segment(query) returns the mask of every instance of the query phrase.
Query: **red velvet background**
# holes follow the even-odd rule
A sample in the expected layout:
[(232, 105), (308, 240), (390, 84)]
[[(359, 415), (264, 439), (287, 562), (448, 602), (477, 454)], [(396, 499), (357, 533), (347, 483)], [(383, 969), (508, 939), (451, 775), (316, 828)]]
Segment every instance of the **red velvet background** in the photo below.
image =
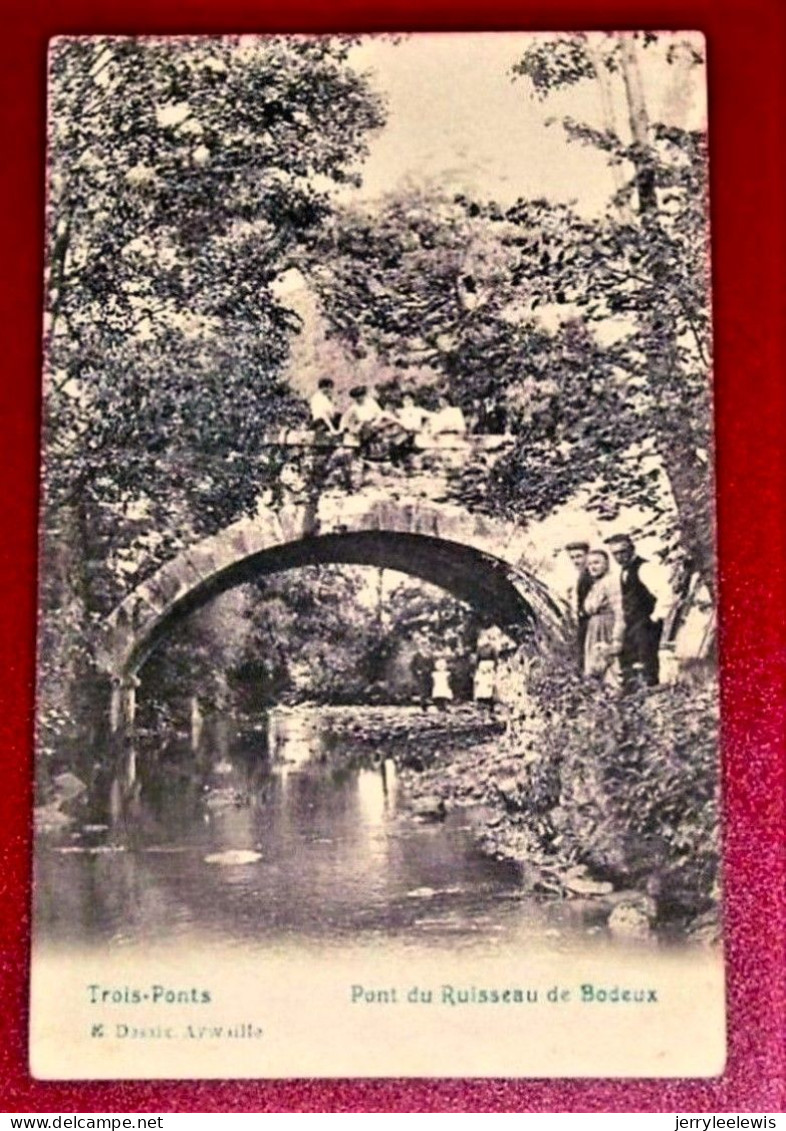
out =
[[(681, 1111), (783, 1111), (786, 1100), (786, 954), (786, 855), (784, 851), (784, 756), (786, 613), (784, 492), (786, 251), (785, 229), (786, 5), (780, 0), (487, 0), (479, 9), (463, 0), (385, 0), (374, 10), (359, 0), (292, 0), (279, 8), (249, 0), (13, 0), (4, 6), (0, 50), (0, 144), (5, 155), (1, 190), (3, 358), (0, 380), (3, 474), (0, 562), (0, 1023), (0, 1111), (124, 1112), (209, 1111)], [(44, 134), (44, 75), (46, 40), (52, 34), (83, 33), (465, 29), (552, 29), (559, 28), (697, 28), (708, 37), (710, 98), (723, 685), (727, 953), (730, 1033), (728, 1066), (723, 1078), (706, 1081), (348, 1081), (103, 1083), (47, 1084), (31, 1081), (27, 1069), (27, 1009), (32, 721), (34, 645)]]

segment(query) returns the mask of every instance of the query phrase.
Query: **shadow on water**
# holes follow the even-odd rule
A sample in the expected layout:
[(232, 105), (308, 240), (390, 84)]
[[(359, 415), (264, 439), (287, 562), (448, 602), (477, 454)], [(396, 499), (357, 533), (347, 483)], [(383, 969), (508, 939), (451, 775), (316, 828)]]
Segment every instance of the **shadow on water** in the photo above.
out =
[(60, 944), (111, 943), (119, 945), (208, 938), (223, 943), (278, 943), (298, 938), (326, 943), (393, 936), (416, 944), (497, 945), (504, 941), (530, 945), (543, 937), (568, 938), (598, 930), (578, 906), (523, 897), (517, 868), (481, 854), (473, 839), (466, 812), (456, 811), (437, 824), (416, 820), (404, 807), (394, 761), (382, 750), (360, 756), (346, 737), (337, 740), (317, 711), (274, 712), (268, 728), (250, 727), (241, 731), (227, 718), (206, 728), (197, 754), (180, 741), (138, 752), (138, 783), (130, 790), (127, 780), (112, 783), (107, 818), (40, 839), (36, 869), (36, 931), (37, 939)]

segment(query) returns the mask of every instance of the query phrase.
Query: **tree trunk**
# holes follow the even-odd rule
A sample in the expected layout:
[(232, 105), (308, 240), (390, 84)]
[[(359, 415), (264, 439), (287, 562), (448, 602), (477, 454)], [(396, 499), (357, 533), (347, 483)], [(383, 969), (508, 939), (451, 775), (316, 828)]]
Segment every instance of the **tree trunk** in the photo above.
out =
[(623, 33), (620, 37), (620, 50), (621, 70), (627, 98), (630, 131), (634, 149), (635, 174), (639, 201), (639, 211), (643, 221), (657, 213), (657, 198), (655, 172), (650, 154), (649, 121), (635, 46), (632, 36)]
[[(594, 68), (601, 102), (601, 108), (604, 127), (607, 132), (614, 137), (619, 136), (612, 91), (610, 87), (610, 77), (606, 71), (601, 54), (594, 46), (592, 40), (589, 36), (585, 43), (585, 48)], [(620, 163), (613, 163), (611, 167), (612, 176), (617, 194), (621, 193), (625, 184), (624, 170)], [(631, 217), (628, 203), (618, 203), (617, 208), (623, 220), (629, 221)]]
[(677, 507), (681, 541), (694, 571), (698, 572), (714, 600), (716, 583), (715, 572), (714, 503), (713, 478), (710, 467), (696, 456), (692, 463), (664, 442), (660, 447), (660, 453)]
[[(676, 504), (682, 543), (694, 569), (699, 572), (712, 594), (715, 590), (715, 568), (712, 478), (708, 465), (701, 462), (696, 452), (674, 442), (674, 437), (668, 426), (659, 430), (657, 446), (667, 473)], [(635, 44), (631, 35), (623, 34), (619, 37), (621, 70), (626, 94), (638, 199), (639, 216), (651, 260), (650, 267), (655, 285), (652, 289), (656, 294), (667, 270), (666, 266), (658, 261), (657, 248), (661, 231), (658, 210), (657, 181), (649, 133), (650, 127)], [(676, 333), (672, 315), (666, 302), (655, 302), (641, 317), (646, 343), (647, 368), (656, 403), (661, 390), (672, 383), (678, 366)]]

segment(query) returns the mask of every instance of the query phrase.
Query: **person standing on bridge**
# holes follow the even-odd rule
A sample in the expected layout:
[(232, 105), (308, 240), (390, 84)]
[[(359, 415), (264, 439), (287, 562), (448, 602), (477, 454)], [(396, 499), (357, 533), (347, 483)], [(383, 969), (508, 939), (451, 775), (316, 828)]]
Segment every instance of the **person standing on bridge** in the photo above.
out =
[(351, 450), (345, 449), (341, 455), (340, 464), (347, 490), (358, 490), (363, 484), (364, 471), (362, 461), (357, 459), (357, 455), (367, 458), (370, 453), (373, 441), (383, 416), (383, 409), (377, 400), (365, 385), (353, 386), (349, 391), (350, 404), (341, 417), (339, 425), (340, 432), (355, 450), (354, 456)]
[(350, 390), (349, 395), (353, 402), (344, 414), (340, 427), (349, 436), (357, 438), (361, 456), (373, 461), (383, 461), (391, 458), (396, 447), (406, 437), (395, 415), (388, 407), (384, 407), (371, 391), (365, 386), (357, 386)]
[(428, 433), (437, 442), (443, 440), (446, 444), (450, 444), (450, 438), (463, 438), (467, 431), (467, 421), (460, 406), (450, 403), (445, 393), (440, 393), (438, 397), (438, 403), (436, 411), (431, 414), (428, 423)]

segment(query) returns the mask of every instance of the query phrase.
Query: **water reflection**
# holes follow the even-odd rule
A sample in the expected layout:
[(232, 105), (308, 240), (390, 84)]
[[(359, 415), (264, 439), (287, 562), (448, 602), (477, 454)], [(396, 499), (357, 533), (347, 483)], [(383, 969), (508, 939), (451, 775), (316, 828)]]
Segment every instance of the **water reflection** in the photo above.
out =
[(305, 765), (322, 752), (322, 743), (318, 725), (318, 715), (309, 711), (288, 711), (277, 709), (269, 712), (267, 738), (269, 753), (272, 763), (280, 766), (285, 775), (288, 768)]
[(577, 906), (522, 899), (516, 869), (480, 854), (460, 812), (441, 824), (419, 823), (403, 811), (393, 759), (383, 757), (375, 767), (351, 767), (350, 749), (322, 744), (314, 715), (278, 717), (267, 739), (258, 734), (242, 740), (223, 730), (200, 771), (191, 760), (162, 762), (158, 772), (145, 781), (134, 815), (118, 828), (63, 833), (41, 842), (36, 869), (36, 933), (39, 941), (126, 945), (184, 939), (213, 939), (222, 943), (281, 942), (295, 937), (330, 942), (384, 935), (414, 942), (495, 943), (503, 936), (518, 943), (586, 933), (588, 923)]

